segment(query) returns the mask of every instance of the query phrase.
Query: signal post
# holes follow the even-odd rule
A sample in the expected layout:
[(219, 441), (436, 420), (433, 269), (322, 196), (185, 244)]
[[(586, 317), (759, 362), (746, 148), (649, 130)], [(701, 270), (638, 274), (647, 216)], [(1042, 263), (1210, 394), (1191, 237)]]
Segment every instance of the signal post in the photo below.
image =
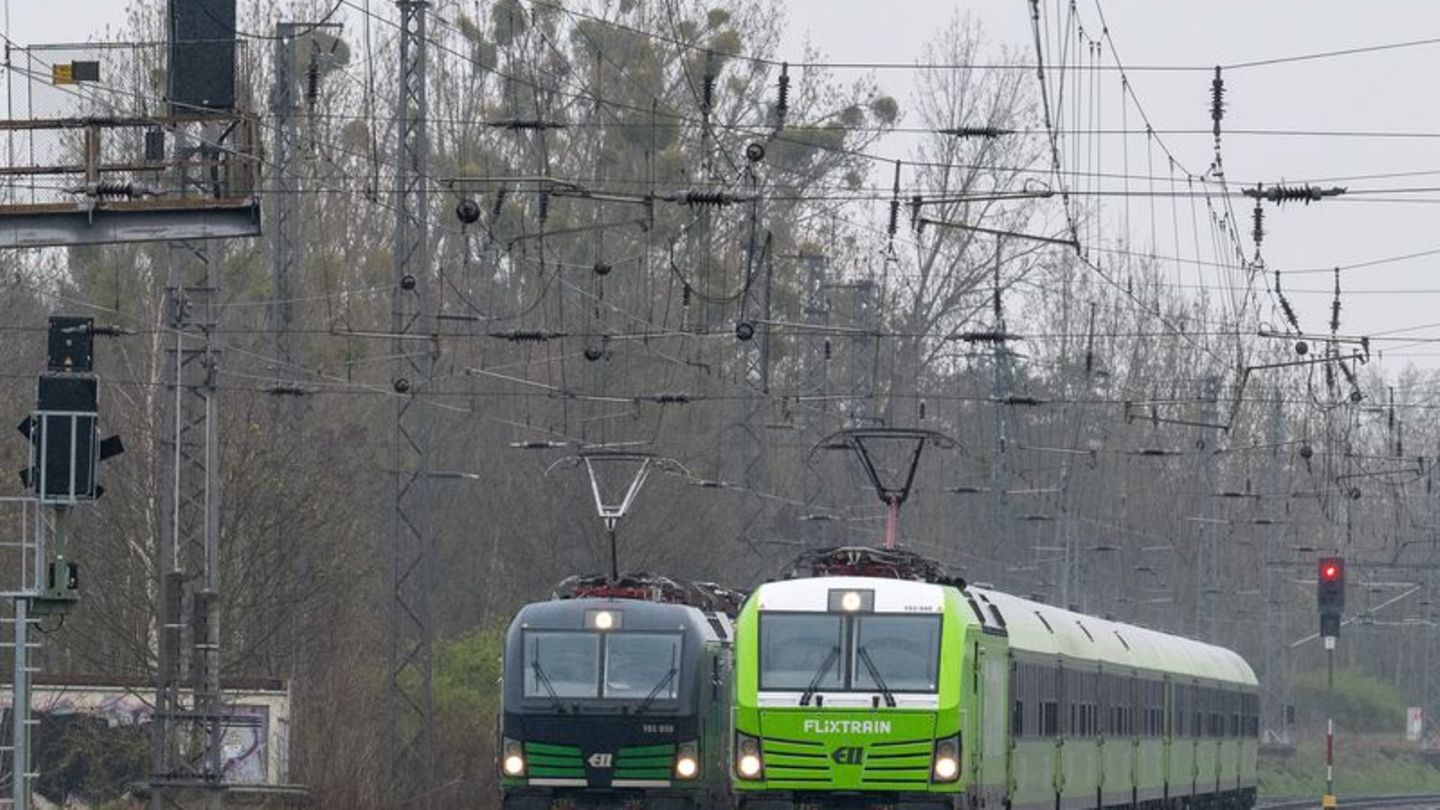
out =
[(3, 594), (13, 601), (13, 660), (11, 745), (6, 747), (9, 757), (12, 809), (30, 809), (32, 780), (37, 775), (30, 770), (30, 734), (34, 724), (30, 710), (31, 653), (38, 644), (30, 638), (30, 625), (45, 616), (64, 616), (80, 599), (80, 569), (69, 548), (67, 522), (71, 507), (96, 499), (104, 492), (97, 479), (99, 462), (124, 451), (118, 436), (101, 440), (98, 433), (98, 381), (93, 368), (94, 336), (119, 334), (116, 329), (96, 329), (91, 318), (58, 316), (49, 319), (47, 369), (38, 377), (36, 409), (17, 426), (31, 445), (30, 462), (20, 473), (21, 484), (32, 494), (20, 500), (25, 523), (18, 546), (24, 558), (18, 587)]
[(1325, 792), (1322, 798), (1322, 809), (1331, 810), (1336, 807), (1333, 782), (1334, 729), (1333, 716), (1333, 703), (1334, 653), (1341, 626), (1345, 599), (1345, 561), (1340, 556), (1322, 557), (1317, 564), (1317, 604), (1320, 621), (1320, 634), (1323, 639), (1327, 660), (1327, 715)]

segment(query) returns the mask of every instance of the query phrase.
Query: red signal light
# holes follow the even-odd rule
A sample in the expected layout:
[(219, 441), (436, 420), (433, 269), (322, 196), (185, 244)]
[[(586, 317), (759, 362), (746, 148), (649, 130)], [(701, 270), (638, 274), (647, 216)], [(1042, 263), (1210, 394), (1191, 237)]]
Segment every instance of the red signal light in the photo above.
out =
[(1326, 581), (1334, 581), (1339, 578), (1340, 572), (1340, 568), (1338, 564), (1331, 562), (1324, 565), (1321, 570), (1322, 578)]

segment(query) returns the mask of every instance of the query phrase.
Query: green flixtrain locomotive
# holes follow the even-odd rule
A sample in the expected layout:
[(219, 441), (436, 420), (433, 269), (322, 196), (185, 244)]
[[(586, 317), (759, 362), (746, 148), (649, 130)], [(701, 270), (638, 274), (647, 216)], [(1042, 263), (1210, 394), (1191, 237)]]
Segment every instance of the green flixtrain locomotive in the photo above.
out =
[(728, 806), (728, 757), (732, 626), (724, 608), (739, 601), (715, 586), (682, 585), (657, 577), (630, 577), (618, 582), (598, 578), (567, 583), (568, 597), (525, 605), (510, 624), (505, 643), (499, 749), (502, 807), (506, 810), (631, 807), (682, 810)]
[(1249, 809), (1255, 800), (1258, 712), (1256, 677), (1241, 657), (1223, 648), (1076, 613), (935, 576), (935, 565), (901, 552), (834, 548), (811, 556), (816, 571), (826, 574), (766, 583), (753, 592), (737, 619), (733, 770), (735, 803), (746, 810), (777, 810), (796, 807), (983, 808), (1014, 810), (1070, 810), (1105, 807)]

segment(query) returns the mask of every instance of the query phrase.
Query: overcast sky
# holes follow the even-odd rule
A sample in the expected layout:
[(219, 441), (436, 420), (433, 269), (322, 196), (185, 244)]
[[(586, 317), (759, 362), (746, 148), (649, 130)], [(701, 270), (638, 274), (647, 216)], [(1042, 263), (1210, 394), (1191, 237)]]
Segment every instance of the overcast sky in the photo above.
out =
[[(1440, 187), (1440, 107), (1434, 81), (1440, 74), (1439, 43), (1403, 49), (1227, 71), (1227, 128), (1410, 133), (1426, 137), (1384, 138), (1369, 137), (1226, 135), (1226, 174), (1237, 184), (1427, 171), (1435, 174), (1345, 181), (1353, 189)], [(1434, 0), (1207, 0), (1203, 2), (1157, 2), (1153, 0), (1101, 0), (1111, 35), (1126, 65), (1214, 65), (1440, 37), (1440, 4)], [(962, 8), (978, 16), (993, 41), (1034, 54), (1026, 0), (979, 0), (963, 3), (934, 0), (788, 0), (791, 27), (782, 56), (797, 60), (806, 36), (832, 61), (917, 61), (922, 42)], [(1440, 248), (1440, 190), (1433, 193), (1389, 194), (1268, 210), (1265, 256), (1271, 268), (1288, 270), (1349, 265)], [(1344, 332), (1440, 339), (1440, 255), (1345, 270)], [(82, 41), (121, 21), (125, 0), (8, 0), (9, 36), (20, 43)], [(1208, 73), (1134, 72), (1130, 84), (1158, 130), (1208, 129)], [(1285, 279), (1306, 330), (1325, 331), (1328, 322), (1330, 275), (1318, 272)], [(1186, 166), (1202, 171), (1212, 159), (1210, 134), (1164, 136)], [(1391, 368), (1408, 361), (1440, 368), (1440, 345), (1383, 344)], [(910, 72), (881, 72), (876, 78), (906, 106)], [(1118, 126), (1119, 76), (1103, 74), (1112, 91), (1106, 98), (1106, 126)], [(1078, 0), (1077, 7), (1090, 30), (1099, 31), (1095, 0)], [(1118, 137), (1106, 144), (1105, 169), (1119, 171)], [(1143, 139), (1131, 144), (1132, 174), (1142, 174)], [(1236, 203), (1248, 242), (1250, 205)], [(875, 152), (891, 147), (903, 158), (904, 143), (877, 145)]]

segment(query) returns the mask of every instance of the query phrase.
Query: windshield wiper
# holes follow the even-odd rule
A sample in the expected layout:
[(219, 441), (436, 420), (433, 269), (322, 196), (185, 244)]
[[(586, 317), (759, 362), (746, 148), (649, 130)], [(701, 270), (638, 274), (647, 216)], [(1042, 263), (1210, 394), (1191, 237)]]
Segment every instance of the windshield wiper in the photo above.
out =
[(808, 706), (811, 699), (817, 691), (820, 684), (832, 665), (838, 658), (841, 651), (837, 644), (832, 649), (819, 668), (802, 694), (799, 702), (799, 706)]
[(533, 672), (537, 679), (545, 689), (553, 703), (555, 710), (559, 713), (564, 713), (564, 705), (558, 694), (554, 688), (552, 683), (544, 671), (538, 659), (532, 659), (531, 666)]
[(884, 698), (887, 707), (893, 707), (897, 705), (894, 697), (866, 649), (863, 645), (858, 648), (858, 656), (875, 682)]
[(645, 712), (657, 698), (660, 693), (675, 677), (678, 673), (678, 668), (672, 666), (662, 678), (652, 689), (637, 707), (634, 714), (640, 714)]

